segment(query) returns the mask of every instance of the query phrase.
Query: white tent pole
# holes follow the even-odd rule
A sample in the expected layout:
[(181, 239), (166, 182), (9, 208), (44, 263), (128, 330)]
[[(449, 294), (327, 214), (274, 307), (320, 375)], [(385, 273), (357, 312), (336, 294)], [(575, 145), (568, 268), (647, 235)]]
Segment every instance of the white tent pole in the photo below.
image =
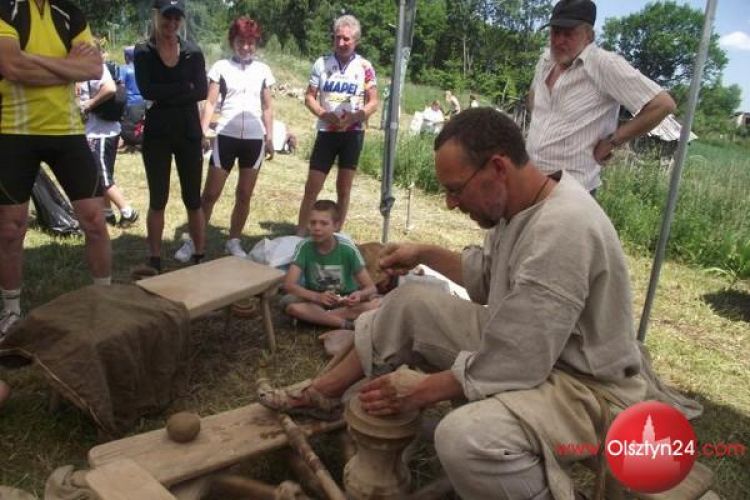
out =
[(687, 148), (702, 81), (703, 73), (708, 51), (718, 0), (707, 0), (702, 37), (694, 64), (694, 69), (688, 96), (686, 115), (682, 126), (678, 148), (675, 154), (675, 162), (670, 181), (669, 191), (653, 265), (646, 299), (641, 317), (638, 333), (638, 340), (644, 342), (646, 335), (650, 316), (664, 258), (670, 230), (674, 215), (682, 172), (687, 152)]

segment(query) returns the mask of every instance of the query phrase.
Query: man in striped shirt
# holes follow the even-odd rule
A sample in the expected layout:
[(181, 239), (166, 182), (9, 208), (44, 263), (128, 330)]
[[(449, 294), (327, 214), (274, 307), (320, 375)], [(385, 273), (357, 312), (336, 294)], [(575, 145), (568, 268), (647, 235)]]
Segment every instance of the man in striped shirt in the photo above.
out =
[[(601, 168), (609, 160), (614, 149), (632, 139), (650, 131), (665, 117), (675, 110), (675, 103), (668, 93), (629, 64), (620, 56), (597, 47), (594, 43), (595, 4), (589, 0), (561, 0), (554, 7), (550, 22), (550, 45), (537, 64), (529, 98), (529, 106), (532, 110), (532, 118), (527, 140), (529, 155), (541, 171), (549, 173), (565, 169), (593, 195), (601, 184), (600, 175)], [(618, 127), (618, 115), (621, 104), (635, 116)]]

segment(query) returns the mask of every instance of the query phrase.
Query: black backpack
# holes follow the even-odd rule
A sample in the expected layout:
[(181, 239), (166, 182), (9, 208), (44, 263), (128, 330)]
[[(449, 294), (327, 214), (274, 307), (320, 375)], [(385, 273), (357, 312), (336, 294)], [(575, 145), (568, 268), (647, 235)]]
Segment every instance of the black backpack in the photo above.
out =
[(95, 107), (88, 110), (101, 119), (107, 121), (120, 121), (123, 115), (127, 101), (127, 89), (119, 77), (119, 70), (114, 62), (105, 62), (106, 65), (116, 85), (116, 91), (113, 96)]

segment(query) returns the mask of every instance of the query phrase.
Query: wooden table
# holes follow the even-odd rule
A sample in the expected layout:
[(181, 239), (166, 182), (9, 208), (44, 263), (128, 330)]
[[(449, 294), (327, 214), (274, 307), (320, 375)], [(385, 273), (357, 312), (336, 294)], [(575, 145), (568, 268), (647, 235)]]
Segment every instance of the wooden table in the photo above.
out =
[(173, 301), (183, 303), (187, 309), (191, 319), (199, 317), (212, 311), (226, 307), (241, 299), (256, 297), (260, 299), (264, 327), (268, 340), (270, 350), (274, 352), (276, 347), (275, 336), (271, 316), (269, 298), (283, 279), (284, 272), (272, 267), (234, 256), (228, 256), (141, 280), (135, 283), (147, 291)]

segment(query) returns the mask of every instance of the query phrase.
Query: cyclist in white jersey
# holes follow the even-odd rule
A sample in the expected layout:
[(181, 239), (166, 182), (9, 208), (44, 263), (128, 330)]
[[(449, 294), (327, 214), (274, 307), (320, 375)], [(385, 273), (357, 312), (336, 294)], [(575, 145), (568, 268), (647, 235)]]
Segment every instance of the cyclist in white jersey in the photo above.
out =
[(316, 139), (310, 159), (310, 168), (300, 209), (297, 230), (298, 235), (305, 236), (310, 211), (320, 192), (334, 161), (338, 156), (338, 171), (336, 184), (337, 202), (340, 212), (339, 230), (343, 226), (348, 209), (351, 188), (363, 142), (365, 121), (378, 108), (378, 97), (375, 72), (371, 63), (355, 53), (361, 34), (360, 22), (353, 16), (344, 14), (334, 22), (334, 53), (320, 58), (314, 63), (305, 97), (305, 105), (318, 118)]
[(270, 87), (276, 83), (269, 66), (253, 58), (261, 33), (261, 26), (250, 18), (242, 16), (233, 21), (229, 29), (228, 38), (234, 53), (233, 58), (218, 60), (208, 72), (209, 84), (208, 95), (201, 120), (204, 137), (210, 134), (209, 128), (217, 103), (221, 98), (221, 110), (216, 129), (216, 136), (207, 177), (202, 196), (202, 207), (208, 224), (215, 204), (223, 189), (226, 180), (234, 164), (238, 163), (239, 173), (228, 239), (225, 246), (227, 253), (237, 256), (247, 257), (239, 241), (249, 213), (249, 204), (265, 154), (270, 160), (273, 155), (272, 132), (273, 114)]

